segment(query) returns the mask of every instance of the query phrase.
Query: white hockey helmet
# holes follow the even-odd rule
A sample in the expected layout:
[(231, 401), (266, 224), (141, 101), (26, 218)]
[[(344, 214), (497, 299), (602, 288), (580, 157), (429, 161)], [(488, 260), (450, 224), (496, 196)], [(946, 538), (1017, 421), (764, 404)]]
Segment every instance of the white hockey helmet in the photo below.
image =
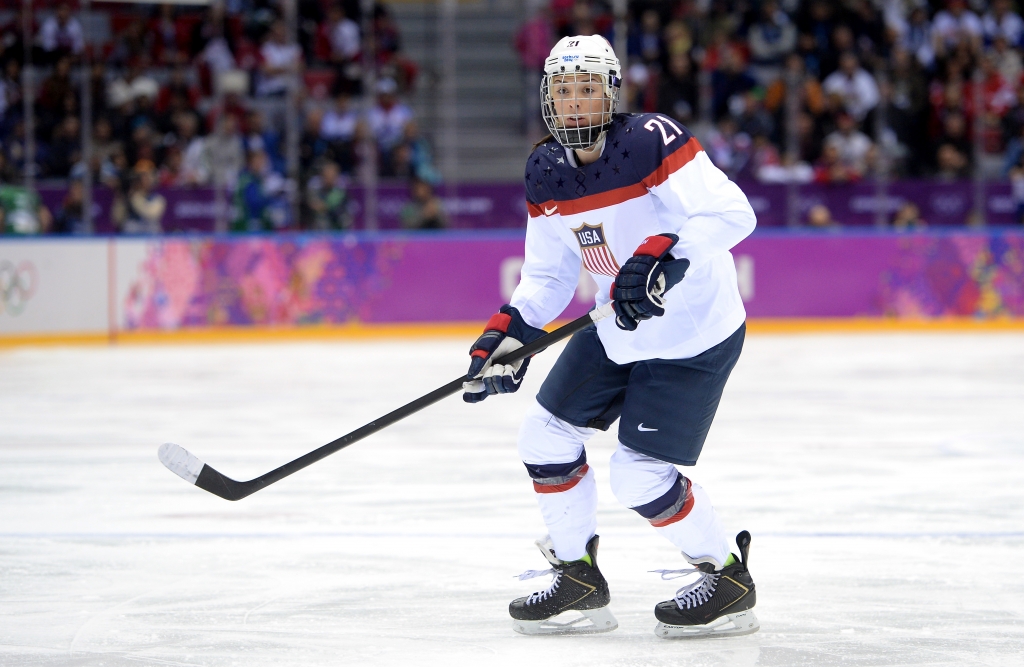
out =
[[(612, 47), (606, 39), (598, 35), (564, 37), (554, 46), (545, 62), (541, 91), (542, 116), (548, 129), (560, 145), (574, 149), (585, 149), (595, 144), (610, 123), (618, 105), (621, 82), (621, 67)], [(594, 83), (593, 88), (587, 87), (585, 83)]]

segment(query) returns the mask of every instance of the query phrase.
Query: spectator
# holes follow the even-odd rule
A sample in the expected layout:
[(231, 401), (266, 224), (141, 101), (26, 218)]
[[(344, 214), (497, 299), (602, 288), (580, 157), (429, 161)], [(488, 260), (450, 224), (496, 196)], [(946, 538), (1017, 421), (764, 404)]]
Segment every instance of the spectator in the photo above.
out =
[(1024, 22), (1019, 15), (1013, 12), (1009, 0), (993, 0), (991, 7), (982, 19), (983, 32), (986, 42), (991, 44), (997, 39), (1001, 38), (1014, 47), (1021, 47), (1024, 40)]
[(92, 229), (86, 224), (84, 213), (84, 187), (82, 181), (78, 179), (72, 179), (69, 183), (67, 192), (64, 197), (60, 208), (54, 218), (53, 233), (64, 235), (86, 235), (92, 233)]
[(385, 157), (400, 142), (404, 135), (406, 125), (413, 117), (411, 110), (396, 98), (397, 85), (392, 79), (381, 79), (377, 85), (377, 103), (370, 112), (368, 120), (370, 129), (378, 144), (380, 151)]
[(291, 76), (299, 74), (302, 66), (302, 51), (297, 44), (289, 42), (284, 21), (278, 20), (273, 23), (266, 39), (260, 50), (260, 67), (256, 95), (263, 97), (280, 97), (286, 94)]
[(824, 145), (822, 153), (815, 167), (814, 176), (815, 182), (825, 184), (847, 183), (859, 181), (862, 175), (842, 162), (839, 146), (835, 143)]
[(21, 68), (19, 62), (12, 58), (6, 62), (0, 75), (0, 140), (8, 133), (16, 118), (20, 118), (23, 112), (22, 105)]
[(1015, 208), (1015, 221), (1020, 225), (1024, 225), (1024, 163), (1019, 159), (1009, 171), (1009, 180), (1011, 184), (1011, 193)]
[(663, 32), (664, 53), (662, 64), (668, 59), (678, 55), (688, 55), (694, 46), (694, 38), (693, 33), (690, 27), (680, 16), (668, 22)]
[(142, 17), (137, 17), (117, 36), (117, 40), (110, 58), (113, 63), (121, 67), (148, 67), (151, 63), (151, 54), (154, 49), (154, 36), (147, 28), (146, 23)]
[(50, 145), (47, 176), (63, 178), (68, 176), (72, 166), (81, 159), (80, 144), (81, 125), (79, 119), (74, 116), (66, 116), (55, 131)]
[(402, 143), (395, 149), (391, 167), (394, 173), (383, 175), (391, 175), (406, 179), (417, 179), (433, 185), (441, 182), (441, 176), (434, 166), (429, 145), (420, 135), (418, 131), (418, 125), (414, 120), (406, 124)]
[(934, 41), (932, 33), (932, 27), (926, 11), (923, 7), (918, 6), (911, 11), (906, 28), (902, 33), (899, 40), (899, 46), (914, 55), (921, 66), (927, 69), (931, 69), (935, 61)]
[(231, 225), (231, 232), (251, 232), (279, 230), (287, 228), (290, 222), (286, 183), (281, 175), (273, 171), (270, 161), (265, 153), (257, 150), (250, 153), (246, 167), (238, 177), (235, 192), (234, 203), (237, 216)]
[(70, 4), (62, 1), (57, 7), (55, 14), (46, 19), (41, 27), (39, 35), (39, 43), (48, 63), (53, 63), (63, 57), (77, 57), (81, 55), (85, 47), (84, 34), (81, 23), (73, 16)]
[(713, 111), (716, 121), (728, 113), (731, 100), (737, 95), (742, 95), (757, 85), (756, 80), (747, 72), (742, 56), (736, 48), (728, 46), (722, 49), (721, 55), (722, 61), (721, 68), (714, 71), (712, 77)]
[[(209, 167), (214, 184), (234, 188), (245, 161), (245, 155), (243, 139), (234, 115), (224, 114), (218, 122), (216, 131), (203, 139), (204, 161)], [(270, 162), (265, 153), (261, 153), (266, 160)]]
[(177, 115), (175, 123), (177, 128), (178, 142), (182, 157), (182, 163), (177, 177), (182, 185), (207, 185), (210, 181), (210, 172), (209, 155), (206, 148), (204, 139), (198, 135), (198, 118), (194, 113), (188, 112)]
[(243, 144), (247, 153), (256, 150), (261, 150), (265, 152), (270, 160), (272, 168), (279, 173), (284, 173), (286, 169), (281, 132), (269, 124), (262, 113), (257, 110), (251, 110), (247, 119), (248, 133)]
[(957, 148), (953, 143), (941, 143), (936, 152), (937, 171), (936, 175), (940, 180), (951, 181), (962, 179), (970, 176), (970, 161), (967, 154)]
[(65, 96), (76, 92), (71, 77), (71, 70), (72, 62), (70, 57), (62, 56), (56, 62), (53, 72), (43, 80), (37, 100), (37, 106), (40, 111), (51, 116), (57, 116), (61, 111)]
[(164, 4), (159, 7), (157, 15), (151, 22), (149, 28), (150, 32), (153, 36), (153, 61), (161, 65), (168, 66), (174, 66), (185, 61), (185, 54), (179, 51), (177, 37), (177, 26), (174, 13), (174, 5)]
[(420, 180), (413, 180), (410, 184), (410, 190), (411, 200), (402, 207), (400, 217), (403, 229), (441, 229), (447, 226), (447, 219), (440, 199), (436, 197), (430, 184)]
[(774, 120), (772, 116), (764, 107), (764, 89), (759, 86), (742, 95), (734, 95), (730, 108), (737, 121), (740, 131), (752, 137), (759, 135), (770, 136), (774, 134)]
[(521, 26), (515, 36), (515, 48), (519, 55), (524, 92), (522, 114), (522, 128), (532, 139), (540, 134), (540, 120), (538, 112), (540, 105), (539, 91), (544, 68), (544, 63), (555, 41), (554, 29), (547, 9), (541, 6), (535, 12), (532, 18)]
[(982, 23), (976, 14), (967, 9), (965, 0), (946, 0), (947, 9), (937, 12), (932, 22), (933, 40), (933, 48), (937, 57), (941, 58), (945, 57), (959, 45), (964, 43), (972, 52), (980, 50), (983, 28)]
[(336, 72), (336, 88), (348, 94), (357, 94), (361, 92), (361, 82), (362, 72), (360, 60), (362, 47), (360, 30), (358, 24), (346, 15), (342, 7), (336, 3), (330, 6), (327, 11), (327, 20), (323, 26), (326, 40), (329, 48), (328, 57)]
[(750, 136), (739, 131), (735, 119), (730, 116), (725, 116), (718, 121), (716, 128), (709, 135), (707, 144), (705, 148), (709, 157), (716, 166), (732, 178), (745, 168), (750, 158), (752, 150), (752, 142)]
[(375, 44), (379, 61), (390, 61), (398, 52), (400, 48), (400, 36), (398, 28), (386, 5), (377, 2), (373, 9), (373, 25), (375, 40)]
[(692, 123), (697, 115), (699, 90), (692, 72), (692, 66), (689, 54), (674, 54), (670, 59), (667, 71), (661, 78), (659, 85), (658, 101), (657, 110), (686, 124)]
[(837, 130), (826, 137), (825, 142), (826, 151), (831, 148), (835, 148), (838, 155), (838, 161), (849, 178), (860, 179), (866, 174), (874, 156), (874, 145), (870, 138), (860, 131), (856, 121), (849, 113), (840, 113), (837, 119)]
[(778, 149), (772, 144), (767, 134), (759, 133), (753, 136), (751, 155), (748, 165), (746, 176), (755, 177), (762, 181), (762, 174), (775, 174), (782, 163)]
[(8, 161), (6, 154), (2, 151), (0, 151), (0, 184), (7, 182), (8, 183), (16, 182), (21, 176)]
[(801, 14), (798, 20), (799, 35), (798, 40), (798, 48), (801, 56), (805, 59), (807, 70), (815, 76), (823, 76), (829, 72), (825, 71), (826, 61), (829, 56), (832, 35), (836, 27), (836, 23), (833, 5), (826, 0), (813, 0)]
[(1001, 75), (1006, 82), (1015, 82), (1019, 81), (1024, 70), (1024, 65), (1022, 62), (1020, 51), (1015, 48), (1011, 48), (1005, 38), (1001, 36), (997, 36), (993, 42), (991, 54)]
[[(318, 106), (313, 106), (306, 111), (299, 143), (299, 152), (300, 164), (304, 171), (312, 169), (315, 164), (325, 159), (337, 161), (330, 149), (331, 145), (321, 137), (321, 129), (325, 113), (323, 109)], [(351, 173), (349, 170), (343, 173)]]
[(342, 177), (337, 164), (326, 160), (321, 166), (318, 174), (311, 179), (307, 185), (306, 205), (310, 213), (311, 228), (319, 231), (350, 229), (352, 222), (349, 206), (349, 197)]
[(189, 74), (187, 68), (183, 66), (176, 66), (171, 71), (169, 78), (165, 84), (159, 88), (159, 92), (154, 103), (155, 110), (159, 113), (172, 115), (176, 112), (196, 108), (200, 100), (199, 90), (189, 82)]
[(894, 231), (902, 232), (923, 230), (927, 227), (927, 223), (921, 216), (919, 207), (911, 201), (907, 201), (902, 203), (895, 214), (891, 224)]
[[(661, 18), (657, 10), (653, 9), (648, 9), (642, 12), (639, 25), (635, 30), (634, 34), (630, 36), (628, 46), (628, 54), (631, 59), (636, 59), (648, 67), (653, 67), (656, 71), (660, 68), (665, 56), (665, 50), (662, 37)], [(585, 11), (589, 14), (589, 5)], [(580, 34), (591, 34), (589, 33), (576, 33)]]
[(952, 111), (946, 115), (943, 121), (943, 130), (935, 142), (936, 150), (934, 157), (934, 163), (939, 177), (948, 180), (960, 176), (968, 176), (972, 162), (971, 158), (973, 147), (968, 137), (966, 123), (964, 115), (957, 111)]
[(319, 136), (329, 143), (352, 143), (359, 118), (359, 112), (353, 109), (349, 95), (345, 92), (341, 92), (335, 98), (333, 107), (325, 112), (321, 120)]
[(786, 74), (775, 81), (766, 89), (764, 104), (767, 111), (779, 117), (780, 123), (784, 118), (788, 94), (788, 88), (790, 80), (795, 81), (798, 85), (796, 93), (799, 101), (799, 109), (816, 117), (824, 112), (824, 95), (820, 82), (806, 71), (804, 59), (798, 54), (792, 53), (786, 59)]
[(0, 233), (11, 235), (35, 235), (44, 234), (52, 227), (52, 217), (48, 209), (42, 203), (37, 193), (22, 187), (9, 184), (0, 183)]
[(155, 183), (155, 165), (151, 162), (143, 160), (135, 167), (129, 191), (126, 200), (126, 215), (121, 228), (124, 234), (159, 234), (163, 232), (162, 221), (166, 208), (166, 199), (154, 191)]
[(823, 89), (826, 94), (836, 93), (842, 97), (845, 109), (858, 121), (863, 121), (869, 112), (879, 103), (879, 90), (873, 77), (861, 67), (858, 58), (853, 52), (847, 51), (841, 55), (839, 69), (827, 77), (823, 83)]
[(804, 184), (813, 182), (815, 174), (811, 165), (804, 161), (797, 159), (793, 156), (782, 156), (780, 164), (764, 164), (756, 172), (757, 179), (764, 183), (770, 183), (787, 184), (791, 183)]
[(769, 85), (780, 76), (784, 57), (795, 49), (797, 40), (796, 28), (785, 13), (780, 8), (777, 0), (767, 0), (762, 4), (759, 20), (749, 30), (748, 37), (751, 54), (751, 72), (763, 86)]
[[(0, 62), (16, 61), (20, 65), (24, 65), (23, 16), (22, 11), (23, 3), (16, 3), (16, 11), (6, 23), (0, 24)], [(29, 34), (35, 34), (34, 30), (30, 29)]]
[(807, 219), (807, 225), (811, 230), (836, 232), (841, 230), (841, 226), (833, 217), (829, 208), (821, 203), (813, 206), (808, 210)]
[(158, 170), (157, 180), (159, 187), (164, 188), (183, 186), (190, 185), (184, 178), (183, 165), (183, 157), (181, 148), (177, 145), (171, 145), (166, 150), (163, 162)]

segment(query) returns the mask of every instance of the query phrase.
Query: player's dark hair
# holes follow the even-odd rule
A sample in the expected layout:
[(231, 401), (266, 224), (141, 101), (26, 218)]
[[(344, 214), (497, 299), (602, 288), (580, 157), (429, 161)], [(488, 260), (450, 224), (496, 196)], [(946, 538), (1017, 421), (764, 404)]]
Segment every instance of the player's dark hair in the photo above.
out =
[(549, 142), (550, 141), (554, 140), (553, 134), (549, 133), (532, 146), (532, 150), (536, 150), (539, 147)]

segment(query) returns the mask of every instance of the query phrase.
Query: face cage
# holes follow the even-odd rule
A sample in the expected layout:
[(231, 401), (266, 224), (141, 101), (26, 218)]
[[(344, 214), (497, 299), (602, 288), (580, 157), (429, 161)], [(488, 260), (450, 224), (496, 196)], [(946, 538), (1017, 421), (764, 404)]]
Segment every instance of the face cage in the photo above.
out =
[[(542, 116), (549, 131), (559, 144), (569, 149), (587, 149), (596, 143), (602, 131), (606, 130), (617, 108), (619, 98), (620, 78), (604, 74), (584, 72), (563, 73), (551, 74), (543, 76), (540, 90), (542, 103)], [(570, 115), (589, 116), (590, 125), (582, 127), (565, 127), (561, 116), (557, 113), (555, 100), (550, 90), (562, 83), (575, 84), (571, 87), (574, 93), (579, 90), (578, 78), (580, 84), (591, 81), (602, 90), (607, 109), (594, 113), (579, 113)], [(577, 97), (566, 97), (562, 103), (570, 108), (577, 107)], [(579, 107), (592, 105), (593, 97), (578, 98)], [(556, 77), (560, 80), (556, 83), (552, 82)]]

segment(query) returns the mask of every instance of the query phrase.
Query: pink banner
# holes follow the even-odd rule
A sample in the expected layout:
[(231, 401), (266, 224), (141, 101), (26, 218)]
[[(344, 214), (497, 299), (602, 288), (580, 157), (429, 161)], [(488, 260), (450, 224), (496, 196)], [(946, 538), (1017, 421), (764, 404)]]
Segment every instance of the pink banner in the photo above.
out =
[[(146, 329), (222, 325), (298, 325), (320, 323), (485, 321), (514, 289), (522, 259), (522, 233), (476, 232), (455, 234), (287, 235), (237, 238), (197, 237), (150, 241), (124, 307), (126, 329)], [(997, 233), (800, 235), (777, 233), (757, 233), (734, 249), (741, 290), (751, 317), (948, 316), (1024, 316), (1024, 232)], [(578, 317), (593, 303), (593, 283), (585, 279), (563, 317)]]

